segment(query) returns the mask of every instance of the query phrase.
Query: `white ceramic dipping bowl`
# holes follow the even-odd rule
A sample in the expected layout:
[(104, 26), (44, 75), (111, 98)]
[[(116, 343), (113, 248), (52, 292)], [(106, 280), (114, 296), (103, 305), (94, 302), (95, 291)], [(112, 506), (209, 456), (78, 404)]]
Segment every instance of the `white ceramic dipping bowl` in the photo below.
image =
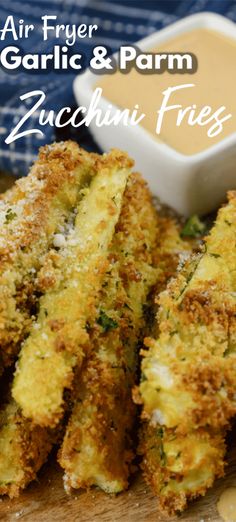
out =
[[(97, 144), (106, 152), (112, 148), (120, 148), (127, 151), (135, 160), (135, 168), (140, 171), (148, 182), (153, 194), (182, 214), (187, 216), (196, 213), (200, 215), (205, 214), (215, 209), (225, 198), (227, 190), (236, 188), (236, 131), (216, 144), (201, 152), (191, 155), (183, 155), (168, 145), (156, 139), (140, 125), (134, 126), (125, 126), (121, 124), (117, 126), (105, 126), (97, 127), (93, 120), (89, 127)], [(202, 13), (187, 17), (137, 42), (138, 47), (143, 51), (147, 51), (179, 35), (194, 29), (205, 28), (211, 29), (236, 39), (236, 25), (224, 17), (211, 13)], [(88, 107), (95, 87), (100, 77), (89, 70), (77, 76), (74, 82), (74, 91), (78, 105)], [(105, 112), (110, 105), (114, 111), (118, 108), (102, 96), (99, 106)]]

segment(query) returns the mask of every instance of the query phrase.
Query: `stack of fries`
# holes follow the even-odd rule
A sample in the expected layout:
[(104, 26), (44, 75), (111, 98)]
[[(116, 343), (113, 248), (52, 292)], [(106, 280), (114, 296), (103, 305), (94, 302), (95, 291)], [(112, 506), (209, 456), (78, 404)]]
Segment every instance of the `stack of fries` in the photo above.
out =
[[(139, 453), (143, 455), (142, 465), (146, 478), (160, 499), (160, 505), (171, 514), (185, 508), (187, 500), (204, 493), (216, 477), (223, 475), (225, 447), (224, 443), (225, 433), (236, 410), (234, 326), (235, 310), (235, 245), (236, 195), (231, 193), (229, 204), (220, 211), (216, 224), (200, 253), (192, 255), (193, 241), (181, 239), (179, 226), (172, 217), (162, 217), (155, 208), (147, 186), (139, 174), (132, 173), (133, 164), (126, 154), (116, 150), (102, 156), (85, 152), (71, 141), (44, 147), (27, 178), (19, 181), (0, 198), (0, 285), (2, 297), (0, 307), (0, 371), (4, 380), (14, 364), (14, 375), (8, 379), (0, 414), (0, 493), (14, 497), (35, 477), (54, 444), (59, 445), (58, 460), (64, 471), (64, 485), (67, 490), (95, 485), (110, 493), (117, 493), (127, 488), (135, 452), (132, 435), (137, 425), (137, 409), (134, 402), (142, 404)], [(143, 344), (142, 377), (138, 386), (138, 350)]]
[(215, 223), (198, 254), (192, 255), (164, 290), (158, 297), (159, 310), (157, 316), (158, 331), (154, 337), (146, 337), (145, 342), (146, 350), (142, 350), (142, 378), (136, 399), (143, 404), (143, 423), (140, 440), (140, 452), (144, 456), (142, 464), (146, 478), (159, 498), (161, 507), (171, 515), (180, 512), (186, 507), (188, 500), (204, 494), (217, 477), (224, 475), (225, 437), (231, 421), (236, 412), (236, 262), (236, 192), (230, 192), (228, 204), (221, 208)]

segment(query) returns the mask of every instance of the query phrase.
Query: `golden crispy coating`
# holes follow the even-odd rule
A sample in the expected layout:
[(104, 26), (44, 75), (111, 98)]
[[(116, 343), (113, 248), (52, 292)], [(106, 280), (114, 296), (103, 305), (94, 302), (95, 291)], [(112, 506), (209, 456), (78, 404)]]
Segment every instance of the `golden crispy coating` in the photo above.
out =
[(7, 494), (11, 498), (18, 496), (21, 490), (26, 487), (29, 482), (35, 479), (37, 472), (46, 460), (55, 439), (55, 434), (43, 428), (36, 426), (32, 426), (30, 421), (22, 417), (19, 408), (12, 399), (0, 410), (0, 494)]
[(190, 500), (205, 493), (217, 477), (223, 476), (225, 449), (224, 438), (229, 419), (235, 408), (232, 386), (235, 370), (234, 325), (235, 308), (234, 301), (235, 232), (236, 206), (235, 194), (231, 193), (228, 205), (221, 209), (216, 222), (200, 254), (192, 257), (181, 267), (178, 275), (161, 294), (158, 300), (160, 306), (155, 334), (157, 340), (147, 338), (145, 343), (149, 351), (143, 351), (142, 378), (139, 390), (135, 392), (137, 401), (143, 404), (143, 422), (139, 452), (144, 456), (142, 465), (146, 478), (159, 498), (160, 505), (164, 511), (171, 515), (182, 511)]
[(126, 155), (118, 151), (114, 151), (95, 160), (95, 174), (89, 187), (83, 190), (83, 197), (76, 210), (75, 222), (64, 237), (57, 253), (43, 277), (54, 282), (51, 287), (39, 300), (39, 311), (37, 322), (33, 325), (29, 336), (22, 347), (13, 385), (13, 395), (16, 401), (22, 408), (23, 414), (41, 426), (55, 426), (63, 414), (64, 403), (63, 398), (64, 389), (71, 386), (73, 375), (73, 368), (82, 364), (85, 352), (89, 349), (87, 323), (96, 317), (99, 293), (108, 262), (108, 248), (114, 233), (115, 226), (119, 218), (123, 196), (132, 163)]
[(44, 291), (45, 285), (41, 284), (37, 277), (41, 268), (46, 262), (45, 255), (53, 245), (54, 234), (70, 220), (70, 214), (77, 202), (80, 188), (92, 174), (92, 168), (97, 160), (97, 156), (91, 155), (82, 150), (73, 142), (67, 142), (44, 147), (40, 150), (39, 157), (28, 176), (17, 181), (12, 189), (8, 190), (0, 199), (0, 286), (1, 299), (0, 308), (0, 373), (4, 366), (10, 365), (18, 351), (20, 343), (28, 333), (32, 320), (38, 293)]
[(131, 396), (131, 389), (135, 382), (137, 347), (141, 329), (144, 325), (144, 309), (150, 289), (156, 281), (158, 271), (153, 267), (157, 230), (157, 216), (152, 204), (150, 194), (145, 183), (138, 174), (133, 174), (130, 178), (124, 196), (121, 214), (109, 251), (109, 263), (100, 293), (98, 314), (94, 322), (89, 320), (91, 353), (84, 365), (76, 387), (74, 408), (71, 415), (62, 447), (59, 454), (59, 462), (65, 471), (64, 480), (66, 489), (96, 485), (110, 493), (118, 493), (128, 486), (128, 479), (132, 457), (130, 436), (135, 414)]
[(146, 337), (142, 366), (142, 379), (139, 387), (134, 388), (134, 401), (143, 405), (139, 452), (143, 457), (142, 467), (146, 479), (158, 496), (161, 508), (169, 514), (181, 513), (189, 500), (205, 493), (215, 479), (224, 474), (225, 434), (231, 418), (236, 413), (236, 352), (235, 348), (236, 286), (235, 268), (236, 262), (236, 193), (230, 193), (228, 205), (221, 209), (216, 222), (200, 253), (190, 256), (193, 244), (180, 238), (179, 227), (173, 219), (157, 216), (145, 183), (139, 175), (129, 173), (132, 163), (125, 154), (115, 150), (107, 155), (100, 156), (82, 151), (71, 142), (44, 148), (29, 177), (19, 182), (0, 199), (0, 253), (1, 259), (0, 282), (3, 298), (0, 307), (0, 372), (16, 355), (19, 345), (23, 341), (13, 385), (13, 398), (0, 411), (0, 493), (14, 497), (33, 479), (50, 451), (65, 408), (65, 390), (71, 389), (72, 412), (58, 459), (65, 472), (64, 481), (66, 489), (95, 485), (112, 494), (127, 488), (133, 453), (131, 435), (136, 409), (131, 399), (131, 391), (135, 383), (137, 364), (137, 345), (145, 334), (150, 335), (148, 315), (153, 304), (153, 287), (157, 295), (158, 317), (152, 329), (152, 337)]
[(162, 424), (169, 428), (177, 426), (180, 434), (196, 428), (208, 425), (215, 429), (226, 426), (236, 411), (236, 372), (235, 329), (236, 303), (235, 295), (236, 287), (236, 251), (235, 247), (236, 229), (236, 193), (229, 193), (229, 203), (220, 210), (215, 224), (200, 254), (192, 258), (175, 280), (171, 282), (166, 291), (161, 294), (159, 301), (160, 306), (159, 323), (160, 334), (157, 340), (147, 338), (146, 345), (150, 350), (143, 352), (142, 368), (144, 379), (140, 387), (145, 414), (155, 422)]
[(150, 484), (154, 492), (158, 497), (159, 504), (161, 508), (166, 514), (171, 515), (177, 514), (187, 507), (187, 502), (195, 498), (200, 495), (204, 495), (207, 488), (211, 487), (216, 477), (222, 477), (224, 474), (224, 457), (226, 449), (224, 442), (225, 431), (200, 428), (185, 435), (178, 434), (175, 429), (169, 429), (159, 426), (152, 426), (147, 422), (143, 422), (140, 437), (140, 443), (139, 452), (143, 456), (142, 467), (146, 481)]

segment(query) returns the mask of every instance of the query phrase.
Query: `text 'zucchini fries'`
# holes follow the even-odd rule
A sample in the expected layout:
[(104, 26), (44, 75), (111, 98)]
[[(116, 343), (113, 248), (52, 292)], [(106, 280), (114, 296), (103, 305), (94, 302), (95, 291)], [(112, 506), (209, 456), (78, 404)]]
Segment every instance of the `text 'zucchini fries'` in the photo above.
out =
[(91, 345), (90, 354), (75, 385), (75, 403), (58, 460), (65, 471), (64, 479), (66, 488), (88, 487), (95, 484), (110, 493), (117, 493), (127, 487), (132, 455), (130, 438), (134, 419), (134, 407), (131, 396), (131, 391), (135, 381), (137, 366), (137, 344), (140, 338), (140, 332), (145, 326), (144, 310), (151, 287), (155, 284), (158, 272), (154, 267), (154, 255), (156, 246), (157, 226), (157, 215), (152, 203), (149, 191), (139, 175), (133, 174), (130, 178), (124, 195), (121, 213), (109, 251), (109, 262), (100, 292), (98, 313), (95, 321), (89, 320), (88, 325)]
[(21, 351), (13, 385), (13, 396), (22, 409), (23, 415), (33, 420), (33, 422), (42, 426), (55, 426), (63, 414), (63, 390), (71, 386), (74, 368), (80, 366), (89, 347), (88, 322), (96, 318), (97, 312), (99, 293), (108, 262), (108, 249), (120, 214), (123, 198), (132, 163), (126, 155), (114, 150), (109, 156), (97, 157), (94, 168), (96, 172), (89, 186), (84, 188), (81, 202), (74, 208), (75, 220), (66, 236), (62, 237), (62, 244), (54, 258), (54, 264), (51, 265), (50, 276), (54, 280), (54, 284), (39, 300), (39, 314)]
[[(0, 308), (0, 374), (4, 367), (11, 365), (19, 349), (19, 345), (29, 331), (38, 295), (51, 283), (40, 274), (40, 270), (46, 262), (45, 255), (53, 244), (54, 234), (70, 220), (70, 213), (78, 201), (80, 185), (91, 175), (94, 157), (82, 150), (75, 144), (70, 142), (42, 148), (38, 159), (27, 178), (20, 179), (0, 200), (0, 285), (1, 299)], [(48, 265), (53, 262), (48, 258)]]
[(225, 451), (224, 442), (225, 432), (236, 409), (236, 372), (235, 329), (236, 305), (236, 251), (235, 247), (236, 235), (236, 193), (232, 192), (229, 196), (229, 203), (220, 210), (215, 224), (207, 238), (200, 254), (192, 257), (180, 271), (178, 275), (160, 295), (158, 321), (159, 334), (156, 339), (146, 339), (145, 344), (148, 349), (143, 351), (142, 378), (139, 390), (141, 402), (143, 403), (143, 416), (146, 420), (141, 451), (145, 455), (143, 464), (147, 478), (160, 498), (160, 505), (171, 514), (184, 509), (188, 500), (204, 493), (217, 477), (223, 474), (224, 464), (223, 460)]

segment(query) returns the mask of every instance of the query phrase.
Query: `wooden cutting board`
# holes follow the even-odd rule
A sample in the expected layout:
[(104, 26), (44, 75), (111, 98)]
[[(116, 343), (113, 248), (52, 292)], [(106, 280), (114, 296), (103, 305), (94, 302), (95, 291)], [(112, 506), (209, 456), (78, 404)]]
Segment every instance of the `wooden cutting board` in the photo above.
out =
[[(10, 500), (4, 497), (0, 503), (0, 520), (6, 522), (17, 522), (18, 520), (26, 522), (127, 522), (163, 522), (167, 519), (161, 515), (158, 509), (157, 500), (143, 481), (140, 472), (135, 476), (128, 491), (115, 497), (107, 495), (96, 489), (87, 492), (78, 491), (69, 496), (64, 492), (62, 484), (62, 472), (55, 463), (55, 458), (52, 457), (39, 474), (38, 482), (32, 483), (24, 493), (18, 499)], [(226, 477), (218, 481), (205, 497), (192, 503), (188, 510), (180, 517), (169, 518), (169, 522), (179, 521), (184, 522), (223, 522), (217, 513), (217, 502), (221, 493), (228, 487), (236, 485), (236, 446), (234, 442), (236, 434), (235, 429), (229, 442), (229, 449), (227, 460), (229, 464), (226, 471)]]

